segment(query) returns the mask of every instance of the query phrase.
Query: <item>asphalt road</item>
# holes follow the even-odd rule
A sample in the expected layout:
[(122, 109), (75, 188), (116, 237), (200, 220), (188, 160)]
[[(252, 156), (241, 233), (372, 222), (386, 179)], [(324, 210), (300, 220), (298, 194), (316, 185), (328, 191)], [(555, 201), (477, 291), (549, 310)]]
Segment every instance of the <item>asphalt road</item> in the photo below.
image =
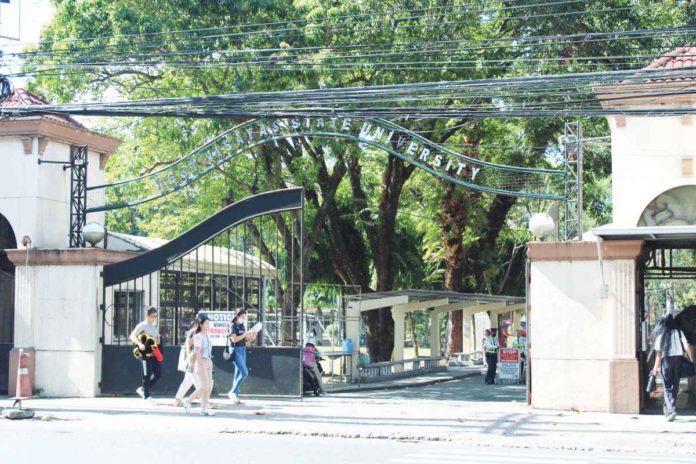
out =
[(252, 462), (262, 464), (294, 463), (309, 464), (389, 463), (400, 464), (418, 463), (423, 464), (467, 463), (488, 464), (531, 463), (615, 464), (631, 463), (642, 464), (682, 464), (695, 462), (693, 458), (603, 453), (585, 453), (569, 451), (548, 451), (475, 447), (446, 443), (413, 443), (388, 440), (369, 440), (311, 437), (254, 435), (222, 433), (207, 435), (196, 432), (195, 428), (184, 430), (174, 436), (154, 430), (150, 433), (111, 431), (107, 429), (74, 431), (68, 426), (58, 427), (54, 424), (45, 424), (44, 431), (33, 427), (30, 434), (19, 425), (15, 431), (5, 429), (0, 437), (0, 455), (3, 463), (24, 464), (41, 462), (55, 464), (105, 464), (130, 462), (147, 463), (183, 463)]
[[(146, 464), (183, 462), (187, 464), (247, 461), (262, 464), (418, 463), (422, 464), (469, 463), (483, 464), (510, 463), (664, 464), (696, 462), (689, 444), (696, 431), (689, 416), (669, 424), (660, 417), (632, 418), (622, 416), (528, 411), (524, 405), (524, 386), (514, 385), (487, 386), (478, 378), (400, 390), (349, 393), (320, 398), (309, 397), (304, 402), (259, 400), (240, 406), (232, 406), (217, 398), (220, 408), (215, 419), (186, 414), (171, 405), (171, 398), (158, 398), (158, 406), (152, 407), (134, 398), (59, 399), (38, 400), (33, 404), (43, 419), (24, 421), (0, 420), (0, 463), (99, 464), (134, 462)], [(663, 450), (676, 454), (648, 455), (654, 451)], [(593, 450), (624, 450), (624, 452), (576, 451)]]
[(517, 384), (509, 383), (497, 385), (485, 385), (483, 376), (476, 376), (461, 380), (439, 383), (427, 386), (400, 389), (396, 390), (383, 390), (359, 392), (341, 393), (332, 396), (340, 398), (367, 398), (375, 400), (421, 400), (454, 401), (499, 402), (517, 402), (522, 403), (526, 401), (526, 386)]

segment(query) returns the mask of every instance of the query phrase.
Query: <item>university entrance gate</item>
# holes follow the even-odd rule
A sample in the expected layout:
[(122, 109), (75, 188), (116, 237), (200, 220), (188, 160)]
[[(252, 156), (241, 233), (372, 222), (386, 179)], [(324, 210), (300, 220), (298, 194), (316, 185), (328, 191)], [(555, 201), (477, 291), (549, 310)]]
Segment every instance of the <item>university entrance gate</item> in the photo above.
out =
[[(23, 332), (22, 346), (41, 346), (37, 379), (51, 379), (58, 373), (67, 373), (66, 381), (50, 386), (46, 393), (55, 396), (90, 396), (94, 394), (130, 393), (138, 386), (139, 364), (132, 359), (129, 332), (142, 317), (145, 306), (159, 306), (165, 354), (165, 375), (158, 390), (172, 393), (182, 376), (176, 370), (180, 345), (187, 326), (198, 311), (205, 310), (220, 318), (221, 330), (226, 331), (225, 319), (234, 308), (246, 306), (265, 327), (256, 347), (249, 354), (252, 379), (246, 385), (253, 391), (271, 395), (299, 396), (300, 389), (299, 345), (303, 339), (302, 304), (304, 245), (301, 189), (263, 193), (231, 205), (171, 242), (109, 232), (107, 249), (85, 248), (84, 228), (89, 214), (134, 207), (185, 188), (241, 154), (264, 144), (303, 151), (309, 139), (349, 141), (361, 149), (391, 154), (451, 183), (494, 194), (564, 201), (567, 182), (574, 180), (565, 170), (533, 169), (484, 162), (442, 147), (392, 122), (377, 119), (361, 120), (349, 118), (292, 118), (248, 121), (218, 135), (184, 157), (156, 171), (135, 178), (99, 185), (88, 185), (86, 176), (88, 159), (88, 146), (73, 147), (69, 162), (55, 161), (71, 171), (70, 202), (70, 250), (33, 250), (27, 262), (24, 254), (11, 253), (12, 262), (18, 266), (17, 293), (22, 292), (21, 310), (30, 316), (34, 300), (43, 304), (58, 298), (65, 302), (63, 319), (83, 319), (70, 341), (35, 335), (56, 329), (52, 312), (22, 323), (33, 330)], [(225, 391), (229, 385), (232, 366), (223, 362), (217, 346), (216, 390)], [(67, 282), (61, 289), (50, 286), (58, 279)], [(268, 247), (260, 237), (272, 237)], [(359, 345), (355, 342), (352, 355), (356, 354)]]
[(221, 357), (228, 328), (234, 308), (244, 307), (249, 310), (250, 324), (261, 322), (264, 327), (257, 339), (257, 346), (248, 349), (248, 363), (250, 376), (243, 389), (256, 395), (300, 397), (302, 393), (300, 347), (302, 313), (295, 316), (293, 310), (302, 291), (301, 246), (295, 247), (296, 256), (286, 255), (276, 241), (274, 248), (258, 247), (260, 235), (266, 235), (266, 247), (273, 241), (268, 239), (274, 221), (299, 211), (300, 222), (294, 224), (291, 217), (284, 218), (290, 225), (291, 237), (275, 237), (299, 244), (302, 240), (302, 210), (304, 201), (302, 189), (289, 189), (258, 194), (228, 206), (175, 239), (127, 260), (103, 266), (102, 334), (102, 368), (100, 389), (103, 394), (131, 394), (139, 384), (140, 364), (134, 360), (129, 334), (148, 306), (158, 306), (164, 356), (163, 375), (157, 387), (158, 392), (174, 394), (183, 376), (177, 369), (179, 352), (189, 326), (200, 310), (206, 312), (212, 321), (211, 336), (214, 342), (215, 392), (224, 393), (230, 390), (235, 366)]
[[(302, 294), (303, 244), (301, 219), (292, 230), (300, 236), (289, 240), (297, 246), (276, 247), (276, 254), (260, 245), (259, 237), (265, 229), (262, 222), (284, 212), (299, 211), (302, 207), (301, 189), (264, 193), (231, 205), (169, 243), (122, 262), (106, 265), (103, 272), (102, 333), (101, 339), (103, 356), (101, 390), (104, 394), (131, 393), (137, 386), (139, 365), (133, 361), (128, 335), (149, 304), (158, 307), (165, 355), (164, 375), (158, 390), (174, 393), (182, 377), (176, 369), (180, 346), (187, 328), (198, 310), (209, 311), (226, 318), (234, 308), (242, 306), (252, 310), (253, 318), (264, 324), (265, 329), (257, 341), (260, 346), (249, 351), (251, 379), (245, 386), (251, 392), (280, 396), (301, 396), (299, 348), (303, 335)], [(163, 168), (133, 179), (95, 186), (84, 186), (87, 196), (75, 210), (84, 214), (131, 207), (168, 195), (192, 184), (215, 169), (257, 146), (268, 144), (294, 146), (307, 139), (335, 139), (357, 143), (362, 150), (375, 149), (397, 157), (449, 182), (489, 193), (562, 201), (567, 190), (566, 180), (576, 181), (567, 170), (535, 169), (493, 164), (454, 152), (389, 121), (379, 119), (325, 118), (318, 117), (248, 121), (218, 135), (184, 157)], [(234, 366), (222, 361), (221, 346), (216, 349), (215, 389), (220, 393), (229, 390)], [(286, 348), (266, 348), (280, 343), (293, 346)], [(76, 235), (73, 242), (82, 244), (83, 238)], [(276, 241), (287, 243), (287, 237), (276, 237)], [(226, 330), (226, 324), (220, 323), (220, 330)]]

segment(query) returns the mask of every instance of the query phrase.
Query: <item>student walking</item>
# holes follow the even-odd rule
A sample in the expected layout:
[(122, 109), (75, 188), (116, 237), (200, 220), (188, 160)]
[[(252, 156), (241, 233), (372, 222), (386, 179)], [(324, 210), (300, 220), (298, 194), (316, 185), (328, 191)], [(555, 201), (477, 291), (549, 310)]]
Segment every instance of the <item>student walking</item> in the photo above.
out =
[(487, 372), (485, 378), (485, 384), (490, 385), (494, 384), (497, 366), (499, 345), (495, 334), (489, 330), (485, 330), (486, 335), (484, 339), (484, 349), (487, 366)]
[(233, 361), (235, 368), (232, 389), (228, 392), (228, 396), (234, 404), (241, 404), (239, 398), (239, 394), (242, 384), (248, 376), (248, 370), (246, 364), (246, 342), (255, 339), (256, 332), (247, 332), (245, 327), (246, 317), (246, 311), (243, 307), (236, 310), (230, 328), (230, 340), (234, 346), (234, 354)]
[(154, 405), (154, 401), (151, 397), (151, 389), (161, 376), (161, 364), (155, 357), (153, 350), (153, 344), (159, 345), (161, 339), (157, 323), (158, 310), (151, 306), (147, 311), (145, 320), (136, 325), (129, 338), (138, 347), (141, 355), (140, 360), (142, 367), (142, 386), (135, 391), (142, 398)]
[(195, 332), (193, 339), (193, 347), (190, 357), (190, 364), (194, 365), (194, 370), (198, 383), (196, 390), (192, 393), (190, 397), (184, 401), (184, 406), (187, 413), (190, 413), (191, 404), (195, 399), (200, 398), (201, 402), (201, 414), (207, 416), (213, 416), (214, 412), (209, 409), (209, 402), (212, 390), (212, 343), (208, 335), (210, 323), (206, 315), (198, 315)]
[(657, 376), (658, 372), (662, 375), (664, 390), (664, 396), (663, 413), (668, 421), (674, 421), (677, 415), (676, 407), (680, 380), (682, 374), (681, 369), (684, 356), (693, 363), (690, 347), (672, 314), (666, 314), (660, 320), (656, 328), (653, 348), (656, 353), (656, 357), (652, 375)]
[(192, 367), (188, 361), (193, 348), (193, 338), (198, 328), (198, 318), (192, 322), (186, 334), (186, 339), (182, 347), (182, 353), (180, 356), (178, 370), (184, 373), (184, 377), (179, 387), (175, 396), (175, 406), (182, 406), (187, 392), (189, 391), (192, 386), (197, 389), (199, 385), (198, 379), (194, 373), (193, 365)]

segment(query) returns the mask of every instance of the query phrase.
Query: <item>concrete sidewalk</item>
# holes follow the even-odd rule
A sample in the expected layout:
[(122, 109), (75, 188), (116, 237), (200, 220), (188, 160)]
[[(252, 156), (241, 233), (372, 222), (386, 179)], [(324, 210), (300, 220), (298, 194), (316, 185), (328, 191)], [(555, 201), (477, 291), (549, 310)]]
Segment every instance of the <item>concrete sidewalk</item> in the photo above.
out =
[[(534, 410), (524, 404), (521, 386), (484, 386), (480, 378), (468, 379), (403, 390), (336, 394), (324, 398), (308, 397), (303, 401), (255, 400), (236, 406), (221, 398), (214, 398), (220, 406), (215, 417), (207, 418), (196, 414), (186, 415), (182, 409), (171, 406), (171, 399), (158, 399), (158, 405), (153, 407), (136, 398), (40, 399), (27, 401), (26, 406), (36, 409), (38, 418), (30, 421), (0, 420), (0, 437), (6, 429), (19, 430), (39, 434), (47, 428), (78, 434), (98, 428), (116, 434), (123, 430), (141, 429), (145, 433), (152, 428), (171, 432), (172, 436), (194, 430), (198, 433), (241, 433), (428, 441), (445, 441), (481, 446), (498, 446), (537, 449), (562, 449), (648, 453), (664, 452), (672, 454), (696, 455), (696, 416), (680, 416), (674, 423), (667, 423), (662, 416), (614, 415), (609, 414)], [(1, 406), (9, 406), (9, 401), (0, 401)]]
[(481, 366), (476, 366), (468, 367), (463, 366), (459, 367), (449, 367), (447, 371), (383, 381), (375, 382), (365, 382), (358, 384), (326, 384), (326, 388), (329, 393), (350, 393), (364, 391), (396, 390), (399, 389), (421, 387), (449, 381), (458, 380), (482, 375), (482, 370)]

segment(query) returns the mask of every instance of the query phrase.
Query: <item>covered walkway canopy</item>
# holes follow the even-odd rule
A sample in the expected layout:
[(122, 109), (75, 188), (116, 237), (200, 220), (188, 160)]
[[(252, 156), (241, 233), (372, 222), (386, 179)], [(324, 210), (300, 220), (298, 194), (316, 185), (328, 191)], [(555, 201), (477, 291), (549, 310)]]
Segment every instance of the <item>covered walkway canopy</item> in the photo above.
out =
[[(427, 290), (415, 290), (411, 289), (394, 291), (367, 293), (357, 295), (347, 296), (346, 337), (359, 341), (360, 317), (362, 312), (380, 308), (391, 308), (392, 316), (395, 323), (393, 360), (402, 360), (404, 356), (405, 329), (404, 325), (406, 313), (416, 311), (426, 310), (430, 312), (430, 340), (431, 352), (435, 355), (440, 352), (439, 316), (443, 313), (460, 310), (464, 310), (464, 320), (478, 313), (485, 312), (489, 314), (492, 319), (499, 314), (509, 312), (521, 313), (525, 307), (525, 297), (519, 297)], [(471, 325), (468, 331), (463, 331), (464, 342), (462, 346), (469, 348), (474, 338), (473, 328)], [(353, 356), (354, 369), (357, 369), (357, 356)], [(354, 352), (358, 351), (358, 343), (355, 343)]]

